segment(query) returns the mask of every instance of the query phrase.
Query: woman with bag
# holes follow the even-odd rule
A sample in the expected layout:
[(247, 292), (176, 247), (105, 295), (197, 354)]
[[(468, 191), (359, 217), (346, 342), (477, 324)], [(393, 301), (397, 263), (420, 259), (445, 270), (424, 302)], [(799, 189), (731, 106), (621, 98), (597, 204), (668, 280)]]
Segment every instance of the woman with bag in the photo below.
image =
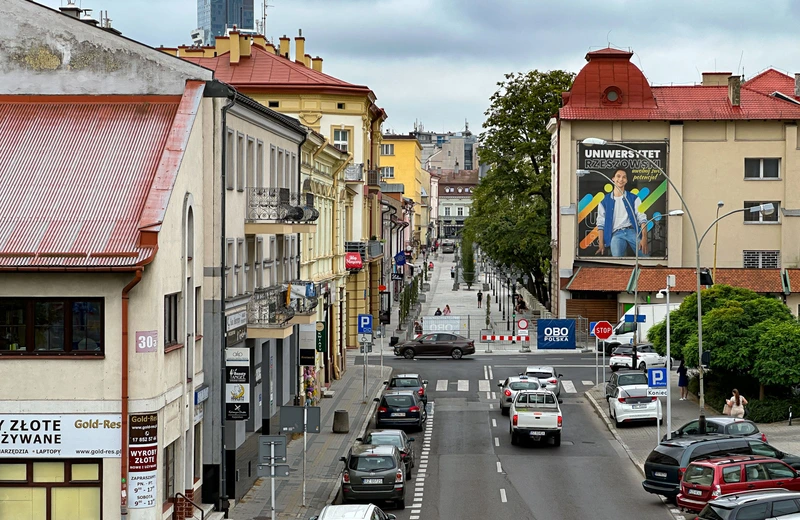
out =
[(688, 370), (683, 359), (680, 364), (677, 370), (678, 376), (678, 385), (680, 392), (680, 400), (688, 400)]
[(741, 395), (737, 389), (733, 389), (733, 395), (730, 399), (726, 400), (726, 405), (729, 409), (728, 415), (734, 417), (743, 418), (745, 413), (745, 407), (749, 402)]

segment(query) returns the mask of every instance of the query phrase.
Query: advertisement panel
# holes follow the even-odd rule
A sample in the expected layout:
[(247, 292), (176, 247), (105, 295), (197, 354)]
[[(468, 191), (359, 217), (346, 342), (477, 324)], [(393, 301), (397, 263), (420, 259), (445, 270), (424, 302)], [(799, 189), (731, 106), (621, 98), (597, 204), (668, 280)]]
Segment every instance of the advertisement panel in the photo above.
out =
[(578, 211), (577, 256), (582, 257), (635, 257), (637, 243), (640, 257), (667, 258), (667, 181), (653, 163), (667, 173), (667, 142), (654, 142), (622, 142), (618, 143), (637, 151), (626, 150), (611, 143), (604, 145), (590, 145), (578, 144)]
[(129, 495), (128, 504), (131, 509), (148, 508), (154, 507), (156, 503), (158, 468), (157, 464), (158, 450), (158, 415), (154, 413), (129, 415), (129, 458), (128, 462), (129, 470), (129, 481), (128, 485)]
[(250, 415), (250, 371), (249, 348), (227, 348), (226, 353), (226, 420), (247, 420)]
[(36, 458), (40, 457), (55, 458), (115, 458), (121, 456), (121, 414), (0, 414), (0, 458)]
[(537, 349), (576, 349), (575, 326), (575, 319), (539, 319), (537, 322)]

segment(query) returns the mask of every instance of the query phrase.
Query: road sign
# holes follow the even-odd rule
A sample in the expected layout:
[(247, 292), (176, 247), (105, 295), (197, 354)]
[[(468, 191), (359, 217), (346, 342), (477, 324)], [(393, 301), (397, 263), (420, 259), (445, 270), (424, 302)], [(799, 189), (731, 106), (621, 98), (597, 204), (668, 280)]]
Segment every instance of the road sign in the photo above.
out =
[(600, 321), (595, 324), (593, 330), (592, 328), (593, 335), (602, 340), (606, 340), (612, 335), (613, 329), (612, 325), (607, 321)]
[(529, 323), (527, 319), (521, 318), (523, 319), (519, 319), (517, 325), (518, 325), (518, 329), (528, 329), (529, 325)]
[(274, 445), (275, 463), (285, 462), (286, 458), (286, 439), (285, 435), (259, 435), (259, 464), (270, 464), (271, 450), (271, 445)]
[(373, 318), (371, 314), (358, 314), (358, 334), (372, 334)]
[(373, 339), (373, 335), (371, 333), (369, 334), (359, 334), (358, 337), (358, 342), (363, 344), (364, 343), (372, 343)]
[(667, 389), (665, 388), (649, 388), (647, 389), (647, 393), (646, 395), (650, 397), (666, 397), (667, 395)]
[[(275, 477), (289, 477), (289, 473), (290, 467), (288, 464), (275, 464)], [(271, 473), (270, 466), (266, 465), (259, 464), (257, 467), (257, 476), (262, 477), (270, 477)]]
[(373, 346), (371, 343), (362, 343), (359, 352), (363, 354), (367, 352), (367, 354), (372, 352)]
[(303, 422), (304, 410), (306, 410), (307, 418), (306, 431), (310, 433), (320, 433), (320, 407), (281, 406), (280, 421), (280, 428), (282, 432), (290, 433), (303, 432)]
[(666, 390), (668, 381), (666, 368), (648, 368), (648, 388), (662, 388)]
[[(635, 321), (639, 323), (645, 323), (646, 321), (646, 315), (642, 314), (638, 314)], [(634, 315), (630, 314), (626, 314), (624, 317), (624, 321), (627, 323), (633, 323), (634, 321)]]

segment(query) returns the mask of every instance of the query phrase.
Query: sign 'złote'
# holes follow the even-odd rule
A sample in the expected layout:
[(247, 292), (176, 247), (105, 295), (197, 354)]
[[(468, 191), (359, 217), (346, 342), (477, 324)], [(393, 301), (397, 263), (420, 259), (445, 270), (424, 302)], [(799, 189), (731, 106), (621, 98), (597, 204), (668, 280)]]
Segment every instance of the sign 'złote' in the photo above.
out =
[(113, 458), (120, 457), (121, 449), (121, 415), (117, 414), (0, 414), (0, 458)]

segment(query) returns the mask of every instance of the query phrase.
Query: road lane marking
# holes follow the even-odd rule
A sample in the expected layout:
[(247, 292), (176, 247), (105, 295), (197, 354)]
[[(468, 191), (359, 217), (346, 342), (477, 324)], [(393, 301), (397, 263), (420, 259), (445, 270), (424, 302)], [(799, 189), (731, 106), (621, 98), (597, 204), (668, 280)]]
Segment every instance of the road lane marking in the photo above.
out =
[(492, 410), (493, 410), (493, 404), (489, 404), (489, 409)]
[(565, 380), (563, 381), (562, 382), (562, 386), (564, 390), (568, 393), (577, 393), (577, 391), (573, 382), (569, 380)]
[(496, 437), (495, 436), (494, 441), (495, 446), (499, 447), (499, 439), (500, 438)]
[(484, 379), (488, 379), (489, 378), (488, 373), (488, 368), (485, 364), (483, 367), (484, 373)]
[(436, 391), (447, 391), (448, 381), (449, 380), (437, 380), (436, 387)]
[(496, 463), (498, 473), (502, 473), (502, 468), (501, 463), (502, 462), (498, 461)]
[(586, 386), (594, 386), (595, 383), (592, 381), (585, 380), (580, 382)]
[(489, 400), (491, 399), (491, 393), (488, 391), (486, 391), (486, 399)]
[(497, 399), (496, 394), (497, 393), (493, 392), (491, 394), (491, 398), (492, 400), (496, 400)]
[(492, 421), (492, 427), (497, 427), (496, 419), (493, 418)]
[(458, 391), (469, 391), (469, 380), (458, 380), (457, 387)]
[(500, 489), (501, 502), (506, 503), (507, 501), (506, 493), (505, 489)]
[(479, 386), (479, 391), (482, 392), (489, 392), (490, 390), (490, 382), (488, 379), (478, 380)]
[(488, 369), (489, 375), (488, 379), (492, 380), (493, 379), (493, 375), (492, 366), (489, 366)]

